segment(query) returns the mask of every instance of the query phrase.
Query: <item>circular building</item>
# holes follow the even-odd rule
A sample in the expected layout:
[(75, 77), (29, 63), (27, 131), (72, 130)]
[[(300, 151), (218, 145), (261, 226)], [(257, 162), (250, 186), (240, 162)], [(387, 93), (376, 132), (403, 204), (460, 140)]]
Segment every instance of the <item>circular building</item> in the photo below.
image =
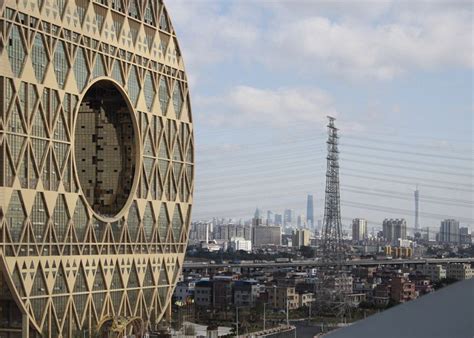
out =
[(0, 337), (83, 337), (134, 334), (138, 336), (157, 327), (168, 307), (184, 258), (191, 212), (194, 163), (193, 130), (187, 81), (182, 58), (174, 30), (162, 0), (0, 0)]

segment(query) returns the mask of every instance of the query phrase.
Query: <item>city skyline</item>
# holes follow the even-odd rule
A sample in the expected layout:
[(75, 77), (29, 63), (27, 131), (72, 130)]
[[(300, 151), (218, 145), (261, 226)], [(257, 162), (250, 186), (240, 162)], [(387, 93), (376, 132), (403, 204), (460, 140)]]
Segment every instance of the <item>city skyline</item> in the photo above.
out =
[[(174, 1), (169, 4), (183, 48), (189, 52), (187, 68), (193, 88), (198, 166), (196, 174), (194, 220), (218, 217), (247, 218), (258, 205), (263, 210), (283, 211), (288, 208), (304, 215), (306, 194), (314, 194), (315, 219), (322, 219), (324, 200), (324, 183), (326, 144), (325, 116), (331, 114), (337, 116), (341, 139), (341, 212), (346, 226), (352, 218), (362, 217), (380, 224), (385, 217), (406, 217), (409, 228), (414, 226), (414, 191), (418, 185), (420, 193), (420, 227), (437, 227), (443, 218), (457, 218), (464, 224), (474, 225), (474, 199), (472, 182), (473, 164), (472, 134), (473, 127), (471, 29), (472, 6), (465, 0), (455, 6), (448, 6), (446, 2), (397, 3), (392, 1), (373, 2), (370, 7), (355, 3), (297, 2), (297, 6), (282, 2), (203, 1), (199, 2)], [(198, 36), (211, 28), (214, 33), (204, 42)], [(186, 30), (186, 26), (200, 26), (200, 31)], [(456, 37), (447, 41), (444, 36)]]

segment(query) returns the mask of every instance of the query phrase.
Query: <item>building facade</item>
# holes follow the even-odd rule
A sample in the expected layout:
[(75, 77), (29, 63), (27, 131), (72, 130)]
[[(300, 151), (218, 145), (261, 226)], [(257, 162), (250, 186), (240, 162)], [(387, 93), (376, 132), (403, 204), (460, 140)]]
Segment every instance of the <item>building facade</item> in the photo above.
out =
[(295, 290), (295, 287), (279, 286), (274, 285), (266, 288), (266, 291), (268, 295), (268, 302), (273, 308), (278, 309), (285, 309), (288, 307), (289, 310), (293, 310), (299, 308), (299, 300), (298, 295)]
[(281, 226), (268, 226), (258, 225), (253, 227), (253, 231), (252, 242), (254, 247), (269, 245), (280, 246), (281, 244)]
[(443, 243), (447, 243), (458, 244), (460, 240), (459, 225), (459, 221), (452, 219), (446, 219), (441, 222), (441, 223), (439, 235), (439, 241)]
[(460, 238), (460, 244), (472, 244), (472, 236), (469, 231), (469, 228), (467, 227), (461, 227), (459, 228)]
[(411, 281), (404, 277), (393, 277), (391, 283), (390, 295), (391, 299), (397, 302), (401, 303), (413, 300), (417, 298), (416, 288), (415, 287), (415, 283)]
[(455, 279), (460, 280), (470, 279), (473, 278), (474, 272), (470, 264), (462, 263), (452, 263), (447, 265), (446, 272), (446, 277)]
[(243, 250), (241, 251), (251, 252), (252, 250), (252, 242), (249, 240), (244, 239), (246, 238), (240, 237), (233, 237), (230, 242), (230, 246), (233, 250), (238, 251)]
[(235, 282), (234, 287), (234, 305), (237, 307), (253, 307), (256, 303), (260, 294), (259, 291), (259, 286), (257, 282), (252, 280), (240, 280)]
[(305, 229), (298, 229), (293, 231), (292, 244), (294, 247), (309, 246), (311, 242), (311, 233), (309, 230)]
[(192, 200), (194, 165), (193, 131), (186, 74), (174, 29), (162, 1), (121, 1), (113, 0), (91, 1), (7, 1), (0, 2), (0, 175), (0, 309), (8, 308), (8, 320), (1, 324), (1, 337), (16, 337), (19, 331), (25, 337), (60, 337), (139, 334), (156, 327), (168, 307), (184, 259)]
[(383, 235), (387, 242), (391, 243), (394, 245), (398, 245), (398, 239), (402, 239), (402, 240), (407, 238), (407, 224), (405, 219), (385, 219), (383, 222)]
[(352, 240), (358, 242), (362, 241), (367, 240), (368, 236), (367, 220), (363, 219), (357, 218), (352, 221)]
[(307, 198), (307, 204), (306, 215), (307, 223), (309, 228), (313, 228), (315, 226), (314, 219), (314, 202), (313, 195), (308, 195)]
[(432, 281), (434, 282), (446, 278), (446, 270), (442, 265), (438, 264), (434, 265), (435, 264), (424, 264), (420, 269), (421, 272), (425, 275)]

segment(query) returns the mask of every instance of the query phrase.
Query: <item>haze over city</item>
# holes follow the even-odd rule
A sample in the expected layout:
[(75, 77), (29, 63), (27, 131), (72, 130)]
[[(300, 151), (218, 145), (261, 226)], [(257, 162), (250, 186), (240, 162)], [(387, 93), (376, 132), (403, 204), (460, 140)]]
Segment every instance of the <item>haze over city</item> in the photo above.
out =
[(456, 218), (466, 225), (474, 224), (473, 161), (473, 133), (472, 68), (472, 4), (468, 1), (416, 1), (315, 2), (311, 1), (179, 1), (170, 2), (169, 9), (183, 49), (187, 51), (187, 68), (192, 86), (196, 131), (196, 181), (193, 220), (217, 217), (250, 218), (256, 207), (281, 213), (286, 208), (294, 209), (297, 214), (305, 214), (306, 194), (314, 194), (316, 219), (322, 219), (326, 162), (326, 115), (336, 115), (341, 137), (341, 206), (344, 225), (355, 217), (366, 217), (371, 225), (380, 225), (384, 217), (404, 217), (412, 227), (414, 220), (414, 189), (420, 189), (420, 226), (437, 228), (443, 218)]

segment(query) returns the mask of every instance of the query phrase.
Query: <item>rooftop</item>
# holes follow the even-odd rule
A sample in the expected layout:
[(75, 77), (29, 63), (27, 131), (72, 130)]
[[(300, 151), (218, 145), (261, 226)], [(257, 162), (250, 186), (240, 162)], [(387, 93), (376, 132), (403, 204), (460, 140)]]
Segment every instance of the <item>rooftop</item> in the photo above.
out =
[(325, 338), (340, 338), (359, 337), (370, 338), (374, 337), (395, 338), (416, 338), (474, 337), (474, 278), (453, 284), (433, 293), (429, 294), (418, 299), (395, 307), (344, 328), (336, 330), (324, 335)]

